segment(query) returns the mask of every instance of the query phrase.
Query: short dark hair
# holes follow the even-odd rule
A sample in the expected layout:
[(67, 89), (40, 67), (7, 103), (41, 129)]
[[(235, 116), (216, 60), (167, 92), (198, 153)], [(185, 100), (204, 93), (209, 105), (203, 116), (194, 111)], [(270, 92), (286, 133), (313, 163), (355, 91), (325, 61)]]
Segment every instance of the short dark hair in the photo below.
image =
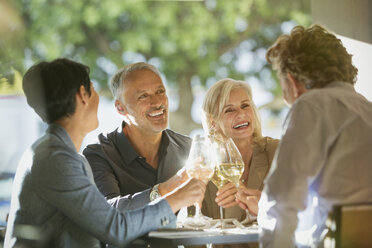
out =
[(32, 66), (25, 74), (23, 78), (23, 89), (28, 103), (42, 119), (44, 121), (48, 123), (52, 123), (63, 117), (66, 117), (74, 114), (76, 107), (76, 101), (75, 97), (77, 92), (79, 92), (80, 87), (82, 84), (89, 95), (91, 95), (90, 86), (89, 67), (79, 63), (63, 58), (61, 59), (57, 59), (50, 62), (41, 62)]

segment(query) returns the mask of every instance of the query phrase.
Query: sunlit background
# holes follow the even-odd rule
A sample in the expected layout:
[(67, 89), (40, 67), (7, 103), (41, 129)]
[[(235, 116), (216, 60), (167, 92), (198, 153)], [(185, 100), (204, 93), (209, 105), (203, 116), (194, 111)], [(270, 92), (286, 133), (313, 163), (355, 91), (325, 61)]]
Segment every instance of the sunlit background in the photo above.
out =
[[(288, 110), (281, 99), (281, 92), (274, 74), (265, 61), (265, 52), (280, 33), (287, 33), (297, 24), (308, 26), (311, 22), (309, 0), (303, 0), (245, 0), (235, 1), (215, 0), (195, 1), (93, 0), (89, 1), (69, 0), (0, 0), (0, 177), (0, 225), (4, 225), (9, 206), (12, 181), (21, 155), (47, 128), (28, 105), (22, 92), (21, 82), (23, 73), (34, 63), (44, 60), (50, 60), (60, 57), (66, 57), (88, 65), (91, 69), (91, 78), (100, 94), (100, 103), (98, 113), (100, 125), (98, 129), (88, 135), (84, 141), (82, 149), (88, 144), (95, 142), (99, 133), (112, 131), (120, 125), (121, 119), (116, 112), (107, 84), (110, 78), (116, 70), (126, 64), (141, 61), (149, 62), (159, 68), (167, 87), (170, 104), (170, 128), (178, 132), (192, 136), (201, 130), (201, 104), (206, 91), (214, 82), (226, 77), (243, 80), (250, 84), (253, 90), (253, 100), (260, 109), (264, 135), (279, 138), (281, 134), (281, 125)], [(353, 60), (359, 71), (357, 90), (372, 100), (369, 65), (371, 64), (372, 52), (372, 45), (341, 37), (349, 52), (354, 55)]]

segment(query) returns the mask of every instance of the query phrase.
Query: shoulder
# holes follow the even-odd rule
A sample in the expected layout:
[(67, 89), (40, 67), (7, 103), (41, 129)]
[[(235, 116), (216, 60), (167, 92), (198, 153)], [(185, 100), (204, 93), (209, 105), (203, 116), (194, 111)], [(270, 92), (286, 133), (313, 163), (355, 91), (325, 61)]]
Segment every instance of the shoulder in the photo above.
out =
[(33, 174), (37, 176), (44, 177), (48, 175), (57, 174), (69, 174), (69, 171), (74, 170), (82, 170), (82, 164), (83, 164), (81, 156), (72, 148), (67, 146), (61, 142), (57, 142), (59, 140), (52, 137), (47, 139), (36, 145), (33, 150), (34, 152), (32, 160), (32, 170)]
[(168, 136), (171, 141), (173, 141), (173, 143), (177, 144), (180, 148), (185, 149), (189, 149), (192, 141), (190, 137), (180, 134), (169, 129), (166, 129), (165, 132)]
[(331, 84), (331, 87), (317, 88), (308, 91), (301, 95), (295, 102), (291, 108), (291, 112), (296, 110), (301, 111), (308, 108), (313, 109), (319, 111), (324, 111), (327, 106), (332, 105), (338, 106), (340, 102), (344, 101), (346, 97), (348, 98), (359, 95), (355, 91), (352, 85), (348, 85), (344, 83), (340, 83), (338, 84)]
[(103, 146), (108, 147), (114, 146), (115, 142), (116, 144), (116, 139), (117, 129), (109, 133), (100, 133), (98, 136), (98, 143), (91, 144), (87, 145), (85, 149), (83, 151), (83, 155), (87, 157), (88, 155), (88, 157), (93, 154), (103, 154), (102, 148)]
[(271, 137), (265, 136), (261, 138), (257, 141), (256, 139), (256, 144), (259, 148), (262, 151), (266, 151), (275, 150), (278, 145), (280, 140), (278, 139), (273, 138)]
[(272, 159), (279, 144), (280, 139), (276, 139), (269, 137), (265, 136), (267, 137), (263, 137), (261, 141), (262, 142), (261, 144), (264, 151), (267, 155), (270, 161), (269, 161), (271, 164)]
[(266, 146), (265, 145), (266, 150), (275, 150), (279, 144), (280, 139), (279, 141), (279, 139), (275, 139), (270, 137), (264, 137)]

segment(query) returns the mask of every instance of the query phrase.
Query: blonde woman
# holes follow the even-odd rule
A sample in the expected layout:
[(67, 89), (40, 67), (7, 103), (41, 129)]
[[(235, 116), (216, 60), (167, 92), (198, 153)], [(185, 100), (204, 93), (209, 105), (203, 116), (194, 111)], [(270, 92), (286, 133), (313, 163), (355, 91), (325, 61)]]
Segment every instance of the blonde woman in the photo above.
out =
[(238, 190), (233, 183), (229, 183), (218, 189), (213, 183), (209, 182), (203, 204), (203, 213), (208, 216), (215, 218), (220, 218), (219, 206), (224, 207), (224, 218), (236, 218), (242, 221), (245, 217), (245, 208), (253, 215), (256, 216), (258, 212), (258, 204), (263, 186), (263, 182), (269, 170), (276, 148), (278, 144), (278, 140), (267, 137), (263, 137), (261, 131), (261, 124), (257, 108), (252, 100), (252, 95), (250, 86), (245, 82), (228, 78), (219, 81), (210, 88), (207, 93), (203, 103), (204, 119), (204, 127), (209, 134), (219, 133), (233, 140), (240, 152), (244, 161), (245, 168), (241, 178), (241, 185)]

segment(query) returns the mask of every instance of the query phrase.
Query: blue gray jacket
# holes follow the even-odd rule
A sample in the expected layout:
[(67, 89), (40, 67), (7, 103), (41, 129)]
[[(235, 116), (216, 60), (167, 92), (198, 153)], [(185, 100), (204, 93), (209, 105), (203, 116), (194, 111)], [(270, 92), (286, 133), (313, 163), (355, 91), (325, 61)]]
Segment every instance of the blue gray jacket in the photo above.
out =
[(38, 237), (47, 242), (49, 247), (100, 247), (100, 241), (116, 246), (123, 247), (139, 236), (157, 228), (175, 226), (176, 218), (166, 200), (162, 200), (146, 205), (149, 201), (149, 190), (127, 197), (117, 198), (121, 206), (121, 211), (111, 207), (95, 186), (92, 171), (86, 159), (77, 153), (68, 133), (61, 127), (57, 125), (50, 125), (45, 135), (36, 142), (32, 146), (23, 156), (17, 171), (13, 187), (11, 205), (5, 241), (5, 247), (14, 247), (27, 239), (27, 227), (34, 227), (32, 231), (39, 230), (33, 237), (37, 238), (39, 234), (47, 234), (46, 237)]

